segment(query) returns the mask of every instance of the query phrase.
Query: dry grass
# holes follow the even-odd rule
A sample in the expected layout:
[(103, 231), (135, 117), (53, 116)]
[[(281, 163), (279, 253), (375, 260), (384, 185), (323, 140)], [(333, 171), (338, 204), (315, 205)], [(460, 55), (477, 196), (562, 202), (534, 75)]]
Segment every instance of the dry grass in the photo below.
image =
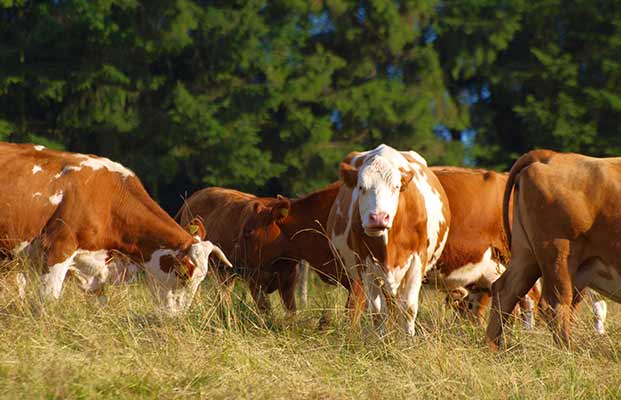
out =
[[(608, 337), (594, 337), (588, 307), (583, 307), (574, 330), (578, 349), (569, 352), (556, 348), (548, 331), (542, 325), (529, 332), (516, 328), (512, 335), (513, 348), (500, 354), (491, 354), (483, 345), (483, 329), (459, 319), (443, 306), (442, 296), (434, 290), (425, 290), (418, 321), (421, 334), (412, 341), (404, 337), (395, 329), (387, 338), (379, 339), (364, 322), (361, 328), (350, 328), (343, 306), (346, 295), (343, 290), (327, 286), (312, 280), (309, 308), (301, 311), (294, 321), (287, 320), (280, 306), (268, 318), (257, 315), (245, 289), (239, 284), (228, 307), (220, 303), (218, 291), (207, 282), (189, 315), (179, 318), (166, 318), (157, 312), (146, 289), (140, 285), (112, 287), (107, 292), (109, 303), (103, 307), (68, 283), (61, 302), (41, 306), (35, 294), (30, 293), (26, 302), (15, 301), (15, 288), (5, 287), (0, 298), (0, 396), (6, 398), (169, 398), (192, 397), (213, 399), (224, 398), (309, 398), (313, 399), (352, 398), (621, 398), (621, 380), (619, 370), (619, 306), (609, 304)], [(273, 304), (279, 304), (277, 297), (272, 297)]]

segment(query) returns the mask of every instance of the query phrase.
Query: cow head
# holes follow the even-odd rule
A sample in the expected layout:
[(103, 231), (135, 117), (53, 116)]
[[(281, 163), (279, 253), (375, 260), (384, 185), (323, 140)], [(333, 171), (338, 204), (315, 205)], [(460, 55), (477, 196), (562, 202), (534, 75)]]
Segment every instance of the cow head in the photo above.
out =
[(191, 304), (199, 285), (207, 275), (209, 256), (213, 253), (228, 266), (233, 267), (220, 248), (205, 240), (205, 230), (201, 221), (194, 219), (186, 228), (194, 237), (194, 242), (187, 249), (159, 249), (153, 252), (150, 259), (145, 265), (147, 272), (149, 287), (154, 295), (170, 314), (177, 314), (186, 310)]
[(243, 252), (247, 265), (252, 268), (257, 268), (261, 266), (265, 260), (272, 260), (279, 257), (287, 239), (281, 229), (279, 224), (283, 222), (288, 216), (291, 205), (290, 200), (279, 195), (270, 202), (258, 201), (251, 205), (251, 209), (242, 228), (240, 241), (242, 244)]
[(376, 237), (384, 234), (391, 229), (398, 206), (400, 192), (405, 189), (413, 177), (413, 171), (406, 171), (395, 166), (385, 158), (380, 156), (375, 156), (365, 161), (359, 170), (345, 162), (340, 164), (340, 175), (345, 184), (354, 189), (354, 198), (357, 192), (358, 205), (363, 229), (366, 235)]

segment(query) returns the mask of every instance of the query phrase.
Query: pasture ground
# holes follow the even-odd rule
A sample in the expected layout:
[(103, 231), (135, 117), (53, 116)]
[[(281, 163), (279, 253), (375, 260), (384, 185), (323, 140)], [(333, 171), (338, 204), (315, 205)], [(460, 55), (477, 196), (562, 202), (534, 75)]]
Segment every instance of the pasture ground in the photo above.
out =
[(10, 273), (0, 297), (0, 398), (195, 398), (304, 399), (499, 398), (621, 398), (620, 345), (621, 341), (620, 306), (609, 303), (608, 335), (594, 338), (589, 307), (583, 306), (574, 327), (576, 350), (569, 352), (555, 347), (550, 334), (540, 321), (532, 332), (516, 328), (512, 334), (512, 348), (499, 354), (491, 354), (483, 344), (483, 329), (457, 317), (456, 313), (444, 307), (443, 296), (432, 288), (424, 289), (418, 321), (419, 335), (413, 340), (406, 339), (395, 326), (384, 340), (372, 333), (365, 321), (358, 327), (350, 327), (344, 307), (345, 291), (319, 282), (314, 276), (309, 291), (309, 305), (293, 320), (287, 319), (276, 296), (271, 297), (275, 308), (269, 317), (258, 316), (243, 284), (238, 284), (229, 307), (223, 307), (219, 290), (207, 280), (190, 312), (181, 318), (167, 318), (158, 312), (146, 287), (140, 284), (111, 287), (107, 290), (108, 304), (102, 307), (91, 297), (82, 294), (72, 282), (67, 282), (61, 301), (41, 306), (37, 299), (35, 284), (29, 286), (28, 300), (17, 301)]

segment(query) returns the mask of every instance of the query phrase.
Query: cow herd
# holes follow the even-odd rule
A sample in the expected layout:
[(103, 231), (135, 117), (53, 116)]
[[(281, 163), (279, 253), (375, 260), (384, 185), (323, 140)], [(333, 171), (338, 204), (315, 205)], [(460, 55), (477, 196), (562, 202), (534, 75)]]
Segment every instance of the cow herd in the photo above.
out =
[[(187, 198), (174, 220), (151, 199), (134, 172), (104, 157), (51, 150), (39, 145), (0, 143), (0, 181), (5, 189), (0, 192), (0, 252), (5, 257), (28, 255), (42, 260), (41, 297), (59, 299), (65, 278), (70, 272), (85, 291), (103, 296), (103, 285), (129, 280), (142, 269), (155, 300), (173, 315), (187, 309), (207, 272), (210, 254), (222, 263), (212, 262), (211, 273), (220, 285), (231, 286), (237, 276), (245, 281), (258, 308), (265, 313), (270, 309), (268, 294), (277, 290), (288, 313), (296, 312), (295, 291), (299, 261), (306, 260), (325, 282), (342, 285), (349, 292), (347, 306), (354, 321), (367, 309), (378, 332), (383, 333), (390, 309), (400, 321), (406, 335), (414, 335), (421, 287), (426, 281), (446, 291), (447, 302), (482, 325), (488, 304), (492, 304), (486, 338), (492, 350), (501, 346), (509, 315), (519, 312), (525, 327), (533, 326), (536, 309), (549, 324), (557, 341), (567, 346), (570, 340), (569, 325), (574, 308), (592, 289), (616, 301), (621, 301), (621, 269), (614, 260), (621, 246), (621, 159), (602, 159), (544, 150), (528, 152), (517, 161), (509, 174), (457, 167), (429, 167), (423, 157), (412, 151), (399, 151), (383, 144), (370, 151), (350, 153), (339, 165), (340, 180), (301, 198), (260, 197), (230, 189), (214, 187), (200, 190)], [(596, 332), (603, 334), (607, 303), (593, 297)], [(28, 283), (20, 276), (21, 286)]]

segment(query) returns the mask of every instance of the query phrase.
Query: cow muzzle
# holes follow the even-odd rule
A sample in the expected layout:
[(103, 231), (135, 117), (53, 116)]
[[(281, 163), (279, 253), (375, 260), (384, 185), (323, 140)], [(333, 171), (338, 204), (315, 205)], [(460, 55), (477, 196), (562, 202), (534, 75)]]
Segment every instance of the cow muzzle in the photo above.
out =
[(368, 214), (368, 223), (364, 226), (363, 226), (365, 234), (372, 237), (376, 237), (382, 235), (391, 229), (392, 223), (391, 219), (389, 214), (384, 212), (372, 212)]

